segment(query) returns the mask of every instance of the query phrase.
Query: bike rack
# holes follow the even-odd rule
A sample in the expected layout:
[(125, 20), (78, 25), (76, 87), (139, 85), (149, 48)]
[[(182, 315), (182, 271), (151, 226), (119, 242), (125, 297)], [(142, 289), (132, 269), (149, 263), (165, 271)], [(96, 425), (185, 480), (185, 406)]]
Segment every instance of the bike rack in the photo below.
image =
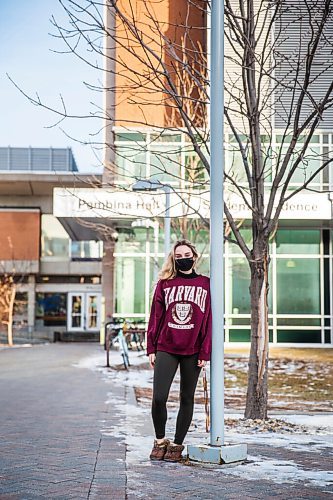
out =
[(111, 332), (112, 328), (110, 328), (111, 325), (114, 326), (121, 323), (123, 321), (119, 321), (119, 323), (117, 323), (114, 321), (110, 321), (106, 323), (105, 322), (104, 331), (104, 337), (105, 339), (104, 348), (106, 351), (106, 362), (107, 360), (106, 367), (109, 368), (110, 368), (109, 358), (110, 344), (110, 339), (112, 331)]
[(107, 328), (111, 325), (115, 323), (112, 322), (107, 322), (104, 327), (104, 331), (105, 335), (104, 334), (105, 342), (105, 346), (104, 346), (106, 350), (106, 358), (107, 364), (106, 362), (106, 367), (110, 368), (109, 359), (110, 344), (111, 328)]
[[(110, 369), (109, 356), (110, 347), (111, 341), (110, 343), (110, 338), (112, 334), (112, 327), (126, 322), (126, 319), (122, 319), (122, 320), (118, 322), (112, 321), (105, 323), (104, 328), (104, 340), (105, 338), (104, 348), (106, 351), (106, 367)], [(129, 321), (129, 327), (127, 333), (136, 335), (141, 334), (146, 332), (146, 329), (141, 328), (136, 324), (134, 327)], [(139, 344), (140, 350), (143, 350), (142, 341), (136, 343)]]

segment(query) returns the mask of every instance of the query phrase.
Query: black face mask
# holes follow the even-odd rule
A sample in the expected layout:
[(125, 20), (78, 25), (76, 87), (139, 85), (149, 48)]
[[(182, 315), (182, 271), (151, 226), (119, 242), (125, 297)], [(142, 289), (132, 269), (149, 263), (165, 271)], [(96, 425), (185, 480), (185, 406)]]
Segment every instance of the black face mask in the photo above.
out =
[(194, 259), (192, 258), (181, 258), (179, 259), (175, 259), (176, 269), (182, 271), (188, 271), (193, 267), (194, 263)]

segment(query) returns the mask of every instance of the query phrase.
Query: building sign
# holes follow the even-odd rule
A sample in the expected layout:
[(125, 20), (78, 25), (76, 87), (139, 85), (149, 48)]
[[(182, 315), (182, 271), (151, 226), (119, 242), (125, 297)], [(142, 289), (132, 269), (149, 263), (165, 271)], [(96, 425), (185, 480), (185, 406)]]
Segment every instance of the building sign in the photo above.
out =
[[(54, 188), (53, 212), (56, 217), (95, 218), (124, 219), (161, 217), (165, 216), (166, 204), (166, 196), (163, 191), (153, 192), (114, 191), (106, 189), (80, 188), (76, 189)], [(285, 203), (281, 213), (280, 219), (314, 220), (330, 220), (332, 216), (332, 204), (327, 194), (298, 194)], [(178, 190), (170, 194), (170, 217), (198, 217), (209, 218), (209, 192), (186, 193)], [(245, 201), (239, 195), (227, 193), (225, 197), (226, 204), (235, 219), (249, 219), (251, 213)]]
[(75, 189), (55, 188), (53, 200), (53, 214), (57, 217), (73, 217), (94, 218), (98, 217), (107, 218), (129, 218), (162, 217), (165, 211), (165, 196), (164, 192), (153, 193), (147, 192), (117, 191), (113, 191), (106, 189), (81, 188)]

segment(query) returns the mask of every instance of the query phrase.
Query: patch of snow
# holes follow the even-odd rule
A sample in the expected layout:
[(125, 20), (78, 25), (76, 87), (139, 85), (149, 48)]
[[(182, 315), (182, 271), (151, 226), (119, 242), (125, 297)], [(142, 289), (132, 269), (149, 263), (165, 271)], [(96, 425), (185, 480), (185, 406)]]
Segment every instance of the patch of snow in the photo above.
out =
[(225, 364), (228, 369), (240, 371), (246, 373), (248, 369), (248, 360), (246, 359), (235, 359), (225, 358)]
[(333, 472), (318, 470), (303, 470), (299, 465), (292, 461), (278, 460), (272, 460), (265, 457), (257, 456), (249, 456), (248, 459), (251, 462), (231, 468), (213, 469), (217, 472), (237, 476), (247, 480), (256, 480), (254, 481), (267, 480), (280, 484), (293, 482), (294, 483), (309, 483), (313, 485), (322, 487), (333, 484)]
[[(90, 369), (94, 371), (101, 371), (101, 369), (107, 370), (106, 363), (106, 351), (101, 351), (100, 353), (91, 355), (81, 359), (78, 363), (73, 364), (74, 367), (81, 368), (85, 368)], [(148, 362), (148, 358), (143, 351), (129, 351), (129, 360), (131, 366), (138, 366), (144, 364)], [(109, 353), (109, 358), (110, 366), (122, 366), (122, 358), (120, 352), (112, 350)]]
[(324, 428), (328, 431), (333, 431), (333, 413), (328, 414), (324, 414), (304, 415), (284, 415), (282, 420), (295, 424), (300, 425), (304, 425), (308, 427), (316, 428), (321, 427), (319, 428)]
[(123, 405), (122, 401), (118, 400), (111, 392), (110, 397), (105, 403), (112, 404), (112, 411), (119, 417), (114, 419), (112, 426), (105, 426), (100, 430), (103, 435), (111, 436), (121, 438), (127, 444), (126, 461), (128, 464), (133, 463), (150, 466), (151, 464), (149, 457), (153, 442), (153, 433), (145, 434), (143, 427), (146, 425), (147, 419), (150, 419), (150, 409), (145, 409), (137, 405), (129, 404)]
[(106, 360), (106, 356), (102, 353), (98, 353), (81, 359), (78, 363), (73, 363), (75, 364), (71, 365), (77, 368), (82, 368), (89, 369), (95, 371), (101, 371), (101, 369), (105, 367)]
[(323, 448), (333, 448), (333, 436), (325, 436), (325, 438), (311, 435), (301, 434), (295, 434), (291, 435), (287, 434), (281, 434), (261, 433), (251, 434), (239, 433), (236, 428), (230, 435), (235, 434), (237, 435), (237, 442), (245, 442), (255, 444), (260, 444), (273, 447), (283, 448), (294, 451), (301, 452), (321, 453)]
[(153, 371), (143, 370), (139, 370), (133, 371), (129, 370), (128, 372), (124, 371), (120, 371), (108, 372), (108, 374), (112, 379), (114, 381), (129, 387), (151, 388), (152, 386), (153, 375)]

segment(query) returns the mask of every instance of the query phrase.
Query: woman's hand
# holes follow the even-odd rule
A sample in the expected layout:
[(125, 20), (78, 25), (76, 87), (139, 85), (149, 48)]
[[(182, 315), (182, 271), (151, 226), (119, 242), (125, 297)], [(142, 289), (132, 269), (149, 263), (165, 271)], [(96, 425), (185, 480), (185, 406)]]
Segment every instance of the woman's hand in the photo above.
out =
[(198, 367), (203, 368), (205, 367), (207, 362), (205, 361), (207, 360), (198, 360)]
[(154, 368), (156, 356), (156, 354), (154, 353), (150, 354), (149, 355), (149, 359), (150, 367), (153, 368)]

